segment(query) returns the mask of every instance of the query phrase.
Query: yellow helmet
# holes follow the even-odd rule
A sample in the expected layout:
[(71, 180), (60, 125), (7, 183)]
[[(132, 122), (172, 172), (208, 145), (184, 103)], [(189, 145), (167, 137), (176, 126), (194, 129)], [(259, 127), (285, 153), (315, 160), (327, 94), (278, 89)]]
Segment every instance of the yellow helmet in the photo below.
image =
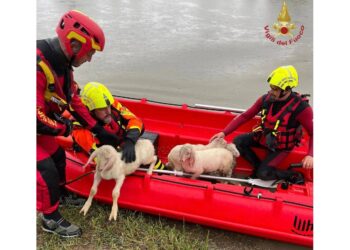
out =
[(83, 104), (87, 106), (89, 110), (90, 111), (101, 108), (105, 108), (110, 105), (114, 104), (114, 99), (112, 95), (108, 89), (103, 84), (96, 82), (90, 82), (85, 85), (81, 94), (81, 97)]
[(272, 85), (276, 86), (284, 90), (288, 87), (293, 88), (298, 86), (298, 74), (296, 70), (293, 65), (289, 65), (287, 66), (283, 66), (279, 67), (272, 72), (268, 78), (267, 82), (271, 85)]

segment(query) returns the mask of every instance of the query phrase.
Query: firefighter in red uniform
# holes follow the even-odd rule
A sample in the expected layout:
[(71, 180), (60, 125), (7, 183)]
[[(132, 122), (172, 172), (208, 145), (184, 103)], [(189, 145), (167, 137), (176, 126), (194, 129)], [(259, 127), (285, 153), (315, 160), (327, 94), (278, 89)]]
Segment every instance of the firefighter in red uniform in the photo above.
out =
[[(135, 145), (137, 141), (144, 132), (144, 126), (142, 120), (136, 116), (126, 107), (113, 97), (107, 87), (100, 83), (96, 82), (90, 82), (84, 86), (81, 96), (82, 101), (86, 106), (90, 112), (91, 116), (94, 117), (99, 125), (104, 127), (107, 131), (116, 135), (117, 137), (111, 145), (122, 150), (122, 158), (127, 164), (136, 160)], [(88, 129), (83, 127), (75, 122), (72, 133), (75, 148), (84, 150), (87, 154), (91, 154), (96, 148), (106, 144), (100, 141), (93, 132)], [(154, 167), (153, 168), (162, 170), (166, 167), (158, 157)]]
[[(271, 90), (256, 101), (255, 104), (246, 111), (232, 120), (223, 131), (216, 134), (209, 140), (211, 141), (215, 138), (223, 138), (234, 131), (242, 124), (251, 119), (261, 111), (261, 123), (250, 133), (240, 135), (234, 138), (234, 142), (243, 157), (253, 165), (256, 177), (264, 180), (283, 179), (300, 184), (304, 182), (303, 176), (298, 172), (291, 170), (280, 170), (276, 168), (279, 164), (300, 141), (302, 126), (310, 136), (308, 153), (304, 158), (302, 162), (304, 168), (313, 168), (313, 113), (312, 109), (305, 98), (299, 94), (291, 90), (298, 85), (298, 75), (296, 69), (290, 65), (288, 66), (282, 66), (274, 70), (270, 75), (267, 81), (270, 85)], [(261, 160), (250, 147), (264, 147), (267, 151), (267, 155), (265, 159)]]
[(42, 213), (42, 227), (44, 231), (57, 234), (63, 237), (73, 237), (80, 236), (82, 232), (79, 227), (70, 223), (62, 217), (58, 210), (61, 189), (65, 181), (65, 170), (66, 160), (64, 150), (58, 146), (54, 137), (58, 135), (68, 136), (72, 129), (72, 122), (60, 116), (64, 110), (68, 109), (75, 118), (83, 125), (95, 132), (101, 141), (108, 144), (115, 140), (116, 136), (108, 132), (93, 119), (86, 108), (82, 103), (77, 93), (76, 84), (73, 78), (73, 71), (72, 66), (77, 67), (86, 62), (91, 60), (95, 51), (103, 51), (105, 39), (102, 29), (91, 19), (81, 12), (73, 10), (66, 13), (62, 16), (56, 29), (57, 37), (51, 39), (37, 40), (37, 210)]
[[(90, 82), (84, 86), (81, 96), (82, 101), (86, 106), (99, 125), (103, 126), (109, 132), (114, 134), (118, 137), (112, 145), (116, 147), (117, 146), (122, 145), (123, 150), (121, 159), (128, 163), (135, 161), (135, 144), (144, 131), (144, 127), (142, 121), (118, 101), (114, 99), (114, 98), (110, 92), (103, 84), (96, 82)], [(90, 154), (99, 146), (103, 145), (90, 130), (83, 127), (75, 123), (75, 124), (72, 134), (75, 144), (76, 143), (86, 152)]]

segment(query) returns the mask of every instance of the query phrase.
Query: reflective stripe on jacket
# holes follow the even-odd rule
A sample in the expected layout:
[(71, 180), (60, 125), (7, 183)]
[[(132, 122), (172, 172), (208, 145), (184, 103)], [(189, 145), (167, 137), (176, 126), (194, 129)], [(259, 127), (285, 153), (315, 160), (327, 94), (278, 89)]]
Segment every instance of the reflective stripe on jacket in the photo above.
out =
[[(57, 51), (57, 47), (53, 44), (58, 42), (53, 39), (49, 39), (47, 40), (41, 40), (37, 41), (37, 134), (56, 135), (62, 135), (65, 131), (65, 125), (56, 121), (54, 117), (54, 113), (60, 115), (64, 110), (69, 109), (76, 119), (83, 125), (91, 128), (97, 123), (90, 115), (88, 111), (81, 101), (77, 93), (76, 84), (74, 83), (72, 69), (68, 64), (62, 51)], [(56, 67), (51, 66), (56, 64)]]

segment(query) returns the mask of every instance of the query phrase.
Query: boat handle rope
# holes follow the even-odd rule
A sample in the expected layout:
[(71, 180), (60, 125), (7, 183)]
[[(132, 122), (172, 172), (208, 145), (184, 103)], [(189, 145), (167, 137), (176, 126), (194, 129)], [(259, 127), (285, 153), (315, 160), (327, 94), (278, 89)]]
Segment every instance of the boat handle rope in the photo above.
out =
[(64, 185), (68, 185), (77, 181), (85, 177), (86, 176), (91, 175), (89, 174), (95, 173), (95, 170), (91, 170), (93, 171), (90, 171), (79, 176), (75, 178), (65, 182)]
[(243, 191), (246, 196), (249, 196), (253, 190), (255, 188), (252, 186), (246, 186)]

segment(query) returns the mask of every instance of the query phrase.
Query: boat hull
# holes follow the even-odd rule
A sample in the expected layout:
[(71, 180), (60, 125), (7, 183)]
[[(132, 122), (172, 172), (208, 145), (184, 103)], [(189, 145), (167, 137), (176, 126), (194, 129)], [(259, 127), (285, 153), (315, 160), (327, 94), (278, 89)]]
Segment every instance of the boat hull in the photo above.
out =
[[(250, 187), (238, 185), (215, 183), (203, 180), (193, 180), (188, 178), (154, 173), (150, 176), (140, 170), (126, 178), (120, 192), (118, 203), (120, 207), (175, 219), (276, 240), (308, 246), (313, 246), (313, 192), (312, 171), (301, 170), (306, 177), (306, 183), (302, 185), (289, 185), (288, 189), (283, 189), (281, 183), (273, 190), (256, 187), (249, 191)], [(167, 162), (167, 155), (172, 147), (179, 144), (188, 143), (197, 143), (206, 144), (211, 136), (221, 130), (237, 115), (230, 112), (201, 110), (191, 108), (186, 105), (179, 106), (151, 103), (146, 100), (117, 99), (141, 118), (144, 122), (146, 130), (157, 134), (155, 145), (157, 154), (163, 162)], [(57, 137), (59, 144), (66, 149), (67, 163), (66, 171), (67, 189), (88, 198), (93, 181), (93, 174), (83, 175), (92, 171), (91, 166), (85, 169), (81, 168), (87, 160), (87, 155), (72, 151), (71, 140), (61, 137)], [(115, 185), (115, 180), (103, 180), (100, 184), (95, 199), (104, 203), (112, 204), (112, 191)], [(281, 165), (281, 169), (287, 168), (290, 163), (300, 162), (307, 152), (308, 135), (305, 135), (301, 145), (293, 151)], [(235, 175), (248, 175), (252, 172), (252, 168), (241, 156), (237, 161)], [(258, 116), (226, 139), (231, 140), (235, 135), (249, 131), (258, 121)], [(257, 154), (261, 157), (265, 154), (262, 150), (256, 149)]]
[[(313, 226), (312, 191), (312, 186), (309, 182), (306, 186), (295, 185), (284, 191), (280, 185), (274, 193), (266, 189), (255, 187), (249, 195), (244, 192), (245, 186), (221, 184), (214, 184), (208, 181), (196, 180), (172, 176), (154, 174), (150, 176), (143, 172), (138, 171), (126, 178), (120, 192), (118, 203), (120, 207), (175, 219), (209, 226), (271, 239), (308, 246), (312, 246), (313, 238)], [(67, 185), (67, 189), (84, 197), (88, 197), (93, 181), (93, 173)], [(67, 180), (73, 180), (93, 170), (89, 168), (84, 170), (81, 162), (77, 162), (75, 157), (67, 152)], [(94, 199), (107, 204), (112, 204), (112, 191), (115, 185), (115, 180), (103, 180)]]

